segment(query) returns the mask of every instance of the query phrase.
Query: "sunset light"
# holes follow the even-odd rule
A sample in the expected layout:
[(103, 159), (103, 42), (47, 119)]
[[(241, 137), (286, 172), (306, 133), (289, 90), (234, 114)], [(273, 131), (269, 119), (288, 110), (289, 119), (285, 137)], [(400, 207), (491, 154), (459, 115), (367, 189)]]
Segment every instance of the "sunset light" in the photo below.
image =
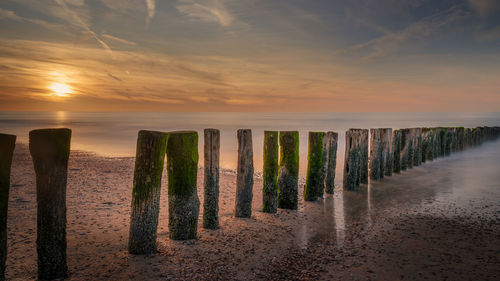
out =
[(53, 91), (52, 95), (59, 97), (66, 97), (73, 92), (70, 86), (66, 84), (60, 83), (52, 83), (49, 88), (49, 89)]

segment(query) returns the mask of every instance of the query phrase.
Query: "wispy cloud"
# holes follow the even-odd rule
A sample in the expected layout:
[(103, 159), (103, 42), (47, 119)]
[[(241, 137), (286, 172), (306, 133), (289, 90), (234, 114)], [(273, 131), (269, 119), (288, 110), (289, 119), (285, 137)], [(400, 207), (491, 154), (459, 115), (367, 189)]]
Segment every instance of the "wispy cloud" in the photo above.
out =
[(156, 6), (155, 4), (155, 0), (145, 0), (147, 8), (146, 26), (149, 27), (150, 22), (153, 17), (155, 13)]
[(374, 39), (361, 43), (355, 45), (347, 49), (336, 52), (336, 55), (361, 54), (362, 60), (370, 60), (396, 54), (400, 51), (401, 46), (413, 41), (415, 45), (424, 43), (427, 38), (442, 32), (447, 28), (462, 21), (470, 16), (470, 13), (460, 7), (454, 6), (445, 11), (439, 12), (412, 23), (402, 30), (394, 32), (375, 24), (369, 24), (362, 20), (357, 21), (371, 26), (384, 34)]
[(481, 16), (483, 17), (487, 17), (495, 15), (498, 17), (500, 10), (500, 1), (496, 0), (468, 0), (469, 5)]
[(65, 0), (54, 0), (69, 14), (70, 14), (73, 19), (86, 31), (107, 51), (110, 55), (112, 55), (112, 51), (110, 47), (101, 39), (100, 39), (94, 31), (92, 31), (88, 25), (73, 11), (68, 7), (64, 1)]
[(225, 1), (221, 0), (179, 0), (180, 3), (175, 7), (179, 10), (178, 11), (187, 16), (197, 20), (208, 22), (218, 23), (220, 25), (226, 27), (231, 26), (235, 19), (235, 16), (227, 9)]

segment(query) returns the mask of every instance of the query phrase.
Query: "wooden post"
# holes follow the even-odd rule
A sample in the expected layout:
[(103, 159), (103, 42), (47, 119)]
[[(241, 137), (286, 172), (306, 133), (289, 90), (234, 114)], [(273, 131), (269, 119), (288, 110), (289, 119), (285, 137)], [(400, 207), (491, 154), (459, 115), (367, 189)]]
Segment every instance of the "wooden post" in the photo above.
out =
[(412, 145), (411, 130), (409, 129), (401, 129), (401, 151), (400, 155), (401, 163), (401, 170), (404, 171), (408, 169), (409, 168), (410, 158), (411, 160), (413, 155), (412, 150), (413, 150)]
[(219, 169), (220, 147), (220, 131), (216, 129), (205, 129), (204, 132), (204, 202), (203, 223), (203, 227), (209, 229), (217, 229), (219, 225), (218, 213), (219, 209)]
[(384, 131), (384, 140), (383, 138), (385, 157), (385, 176), (392, 176), (393, 166), (393, 145), (392, 136), (393, 138), (392, 128), (385, 128)]
[(327, 171), (325, 183), (326, 189), (326, 193), (330, 194), (334, 194), (335, 178), (337, 154), (338, 133), (330, 131), (326, 133), (327, 143)]
[(400, 173), (401, 171), (401, 143), (402, 131), (400, 130), (395, 130), (394, 129), (392, 138), (393, 156), (393, 172), (396, 173)]
[(195, 239), (197, 236), (197, 228), (200, 202), (197, 193), (198, 148), (198, 134), (194, 131), (180, 131), (176, 132), (169, 132), (167, 148), (168, 195), (169, 219), (169, 237), (174, 240), (182, 240)]
[(253, 160), (253, 156), (252, 133), (250, 129), (241, 129), (237, 131), (238, 143), (237, 185), (236, 197), (235, 212), (235, 217), (246, 218), (251, 218), (253, 191), (253, 175), (254, 171)]
[(457, 130), (457, 150), (460, 151), (464, 150), (465, 146), (465, 128), (463, 127), (458, 127)]
[(343, 188), (346, 190), (355, 190), (360, 184), (361, 157), (361, 141), (362, 129), (349, 129), (346, 133), (346, 146), (344, 166)]
[(370, 168), (370, 179), (376, 181), (380, 180), (384, 173), (384, 149), (382, 141), (382, 129), (370, 129), (370, 162), (369, 160)]
[(157, 249), (156, 244), (161, 184), (165, 156), (167, 145), (168, 134), (160, 132), (140, 130), (138, 134), (132, 196), (130, 224), (129, 239), (129, 253), (134, 254), (151, 254), (155, 253)]
[(298, 208), (298, 185), (299, 163), (299, 135), (298, 131), (283, 131), (279, 133), (280, 155), (280, 160), (278, 176), (278, 208), (288, 209), (292, 209), (294, 210)]
[(422, 138), (421, 133), (422, 135), (422, 129), (420, 128), (412, 128), (412, 132), (413, 146), (414, 150), (413, 151), (413, 166), (419, 166), (422, 162)]
[(360, 156), (360, 183), (364, 184), (368, 184), (369, 170), (368, 164), (369, 150), (369, 130), (367, 129), (361, 129), (360, 133)]
[(442, 143), (441, 128), (433, 128), (434, 136), (434, 152), (433, 158), (436, 159), (442, 156)]
[(278, 184), (277, 180), (278, 172), (278, 160), (279, 156), (278, 133), (277, 131), (264, 131), (263, 166), (263, 212), (272, 213), (277, 213)]
[(323, 168), (323, 143), (325, 132), (309, 132), (308, 147), (308, 162), (307, 169), (306, 182), (304, 190), (304, 201), (313, 201), (317, 200), (318, 195), (324, 186), (324, 182), (321, 182), (322, 178)]
[(10, 183), (11, 166), (16, 139), (16, 135), (0, 134), (0, 280), (5, 280), (5, 266), (7, 254), (7, 224), (8, 206)]
[(29, 133), (29, 146), (34, 165), (36, 177), (37, 195), (37, 242), (38, 264), (38, 279), (43, 280), (63, 279), (67, 277), (67, 262), (66, 249), (67, 245), (66, 236), (66, 193), (68, 162), (70, 151), (71, 129), (42, 129), (40, 130), (34, 130)]
[(323, 145), (322, 164), (322, 168), (321, 172), (320, 185), (321, 185), (319, 189), (317, 189), (317, 197), (323, 198), (324, 191), (326, 190), (326, 180), (328, 160), (328, 142), (326, 133), (324, 133), (323, 138)]

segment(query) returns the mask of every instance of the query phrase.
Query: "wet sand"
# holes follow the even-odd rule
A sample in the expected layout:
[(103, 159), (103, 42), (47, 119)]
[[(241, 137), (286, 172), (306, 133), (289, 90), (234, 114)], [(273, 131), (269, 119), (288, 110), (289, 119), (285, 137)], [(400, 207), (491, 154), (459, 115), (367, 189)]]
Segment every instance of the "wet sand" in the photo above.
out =
[[(68, 266), (71, 280), (340, 280), (495, 280), (500, 274), (500, 178), (499, 171), (500, 142), (487, 144), (425, 165), (366, 186), (355, 192), (342, 192), (337, 185), (335, 195), (326, 197), (314, 203), (302, 201), (303, 179), (299, 188), (299, 211), (280, 210), (274, 215), (261, 212), (261, 195), (262, 181), (257, 175), (255, 179), (252, 219), (233, 218), (236, 173), (230, 170), (222, 171), (220, 183), (220, 230), (206, 230), (201, 227), (202, 207), (199, 221), (198, 240), (184, 241), (171, 241), (168, 237), (168, 208), (165, 174), (163, 182), (158, 233), (158, 254), (148, 256), (133, 256), (128, 254), (127, 246), (134, 158), (107, 158), (84, 152), (72, 151), (70, 158), (67, 197), (67, 212)], [(18, 144), (13, 161), (8, 224), (8, 253), (6, 275), (8, 280), (36, 280), (36, 203), (35, 178), (31, 160), (26, 146)], [(203, 173), (200, 168), (198, 176), (198, 195), (203, 203)]]

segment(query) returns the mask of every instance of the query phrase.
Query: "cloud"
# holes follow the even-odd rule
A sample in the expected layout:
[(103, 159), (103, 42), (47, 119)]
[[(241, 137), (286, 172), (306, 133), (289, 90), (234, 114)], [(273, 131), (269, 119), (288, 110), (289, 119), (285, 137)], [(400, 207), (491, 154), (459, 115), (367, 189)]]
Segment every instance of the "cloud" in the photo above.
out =
[(187, 16), (197, 20), (216, 23), (224, 27), (231, 26), (235, 20), (235, 16), (228, 11), (225, 4), (225, 0), (179, 0), (180, 4), (176, 6), (179, 12)]
[(498, 17), (500, 10), (500, 1), (496, 0), (468, 0), (469, 5), (482, 17), (488, 17), (492, 15), (497, 15)]
[(155, 13), (155, 0), (145, 0), (147, 8), (146, 26), (148, 27), (150, 23), (150, 22), (153, 17)]
[[(371, 26), (384, 34), (374, 39), (355, 45), (347, 49), (336, 52), (336, 55), (355, 54), (361, 55), (362, 60), (366, 61), (391, 55), (398, 53), (402, 45), (414, 42), (413, 46), (424, 43), (427, 38), (441, 33), (447, 28), (452, 28), (458, 23), (469, 17), (470, 13), (456, 6), (453, 6), (447, 10), (436, 13), (417, 21), (414, 21), (405, 28), (399, 31), (393, 32), (377, 25)], [(369, 25), (365, 20), (358, 20), (358, 22)]]
[(103, 33), (105, 34), (100, 35), (104, 38), (116, 41), (117, 42), (127, 45), (136, 45), (136, 43), (131, 41), (114, 36), (107, 34)]

